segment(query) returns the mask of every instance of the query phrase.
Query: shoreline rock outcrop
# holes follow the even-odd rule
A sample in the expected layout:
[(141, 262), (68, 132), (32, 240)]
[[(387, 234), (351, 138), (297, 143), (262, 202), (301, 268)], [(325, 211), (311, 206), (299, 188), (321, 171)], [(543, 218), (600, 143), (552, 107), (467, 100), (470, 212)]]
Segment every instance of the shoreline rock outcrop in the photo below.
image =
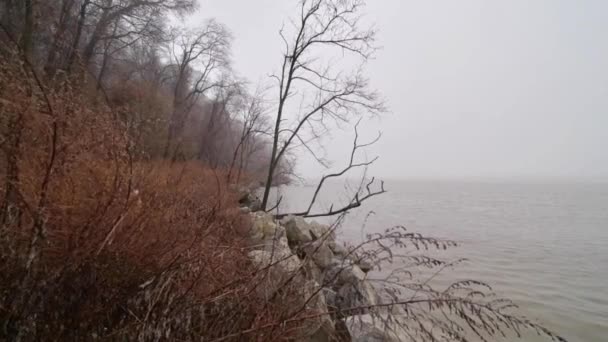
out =
[(254, 266), (268, 272), (257, 293), (266, 299), (270, 298), (285, 285), (290, 282), (300, 289), (294, 302), (301, 303), (306, 310), (320, 314), (316, 318), (305, 321), (298, 341), (305, 342), (352, 341), (399, 341), (383, 325), (375, 324), (368, 309), (380, 303), (380, 297), (377, 290), (367, 278), (367, 273), (373, 269), (373, 264), (360, 259), (352, 249), (338, 242), (334, 230), (329, 226), (295, 216), (288, 216), (278, 221), (270, 214), (259, 211), (259, 204), (254, 195), (242, 196), (242, 211), (249, 214), (252, 222), (249, 237), (251, 249), (249, 255)]

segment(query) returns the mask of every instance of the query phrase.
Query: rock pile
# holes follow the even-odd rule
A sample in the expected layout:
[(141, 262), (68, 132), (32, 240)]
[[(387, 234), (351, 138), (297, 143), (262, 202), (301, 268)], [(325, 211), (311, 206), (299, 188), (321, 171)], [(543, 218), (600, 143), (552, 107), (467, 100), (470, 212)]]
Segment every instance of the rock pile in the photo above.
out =
[(273, 216), (256, 210), (259, 203), (252, 199), (249, 213), (252, 223), (249, 238), (251, 245), (250, 258), (256, 267), (267, 272), (264, 283), (257, 287), (259, 295), (269, 299), (287, 282), (296, 282), (301, 291), (298, 291), (299, 299), (310, 312), (331, 313), (306, 322), (299, 341), (306, 342), (343, 341), (398, 341), (399, 339), (372, 319), (367, 308), (372, 307), (381, 301), (378, 292), (367, 278), (367, 272), (373, 269), (373, 265), (358, 258), (355, 251), (337, 242), (334, 231), (328, 226), (314, 222), (310, 222), (300, 217), (289, 216), (277, 221)]

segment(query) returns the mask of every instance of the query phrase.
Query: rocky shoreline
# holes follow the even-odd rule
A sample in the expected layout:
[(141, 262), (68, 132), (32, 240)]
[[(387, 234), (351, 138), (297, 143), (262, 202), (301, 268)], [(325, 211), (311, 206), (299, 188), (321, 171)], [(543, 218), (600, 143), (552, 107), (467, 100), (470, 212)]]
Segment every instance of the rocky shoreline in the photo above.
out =
[(269, 299), (289, 284), (298, 286), (297, 296), (291, 304), (301, 304), (306, 311), (318, 314), (311, 319), (307, 319), (297, 341), (308, 342), (343, 341), (397, 341), (401, 340), (387, 326), (386, 321), (378, 320), (376, 311), (372, 314), (372, 310), (382, 303), (380, 293), (368, 279), (368, 273), (375, 268), (373, 264), (359, 256), (355, 247), (350, 247), (337, 241), (334, 227), (307, 220), (300, 217), (288, 216), (278, 220), (272, 215), (258, 210), (260, 206), (258, 200), (249, 193), (241, 198), (241, 210), (251, 217), (251, 226), (248, 238), (251, 250), (249, 256), (253, 264), (266, 275), (257, 290), (257, 294)]

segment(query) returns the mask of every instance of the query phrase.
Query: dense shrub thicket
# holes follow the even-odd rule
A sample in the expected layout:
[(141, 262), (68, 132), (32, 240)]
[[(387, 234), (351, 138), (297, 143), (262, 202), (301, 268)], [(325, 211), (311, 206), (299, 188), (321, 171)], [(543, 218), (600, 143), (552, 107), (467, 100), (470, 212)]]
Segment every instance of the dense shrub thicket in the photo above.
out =
[[(236, 197), (229, 184), (253, 179), (265, 171), (267, 144), (263, 94), (248, 94), (246, 85), (230, 69), (230, 34), (226, 28), (212, 20), (195, 29), (167, 27), (168, 15), (182, 15), (195, 7), (195, 0), (127, 1), (85, 0), (37, 1), (0, 1), (0, 340), (88, 340), (92, 339), (129, 340), (210, 340), (232, 335), (231, 340), (266, 340), (272, 335), (289, 337), (294, 327), (276, 325), (284, 307), (254, 296), (257, 277), (247, 257), (246, 239), (249, 222), (235, 207)], [(277, 327), (241, 337), (237, 332), (269, 324)]]
[(110, 339), (114, 340), (189, 339), (219, 337), (273, 320), (273, 305), (266, 305), (266, 311), (260, 311), (261, 303), (251, 292), (253, 273), (246, 254), (245, 242), (247, 222), (234, 205), (236, 198), (227, 185), (224, 175), (196, 161), (178, 162), (140, 160), (126, 125), (113, 110), (101, 101), (96, 105), (69, 79), (51, 88), (36, 82), (36, 76), (16, 54), (0, 60), (0, 105), (2, 144), (0, 167), (0, 323), (0, 337), (11, 340)]

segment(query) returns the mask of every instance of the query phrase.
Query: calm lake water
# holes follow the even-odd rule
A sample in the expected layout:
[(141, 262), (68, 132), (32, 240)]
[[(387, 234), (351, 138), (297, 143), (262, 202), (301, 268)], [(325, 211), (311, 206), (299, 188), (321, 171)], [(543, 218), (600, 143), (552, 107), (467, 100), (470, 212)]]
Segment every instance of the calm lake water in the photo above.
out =
[[(443, 281), (447, 282), (462, 279), (477, 279), (489, 283), (499, 295), (512, 299), (519, 305), (521, 313), (555, 331), (572, 342), (608, 342), (608, 184), (545, 184), (426, 182), (387, 181), (386, 187), (389, 192), (373, 199), (349, 215), (340, 234), (343, 239), (352, 242), (362, 239), (363, 222), (370, 211), (374, 212), (365, 225), (365, 232), (379, 232), (397, 224), (428, 236), (446, 238), (457, 241), (461, 245), (442, 257), (469, 259), (468, 261), (443, 274)], [(305, 207), (314, 188), (303, 186), (292, 186), (281, 190), (284, 196), (282, 211)], [(321, 196), (321, 205), (328, 205), (333, 200), (345, 200), (347, 191), (343, 185), (331, 184)], [(535, 336), (526, 336), (523, 341), (543, 341)]]

